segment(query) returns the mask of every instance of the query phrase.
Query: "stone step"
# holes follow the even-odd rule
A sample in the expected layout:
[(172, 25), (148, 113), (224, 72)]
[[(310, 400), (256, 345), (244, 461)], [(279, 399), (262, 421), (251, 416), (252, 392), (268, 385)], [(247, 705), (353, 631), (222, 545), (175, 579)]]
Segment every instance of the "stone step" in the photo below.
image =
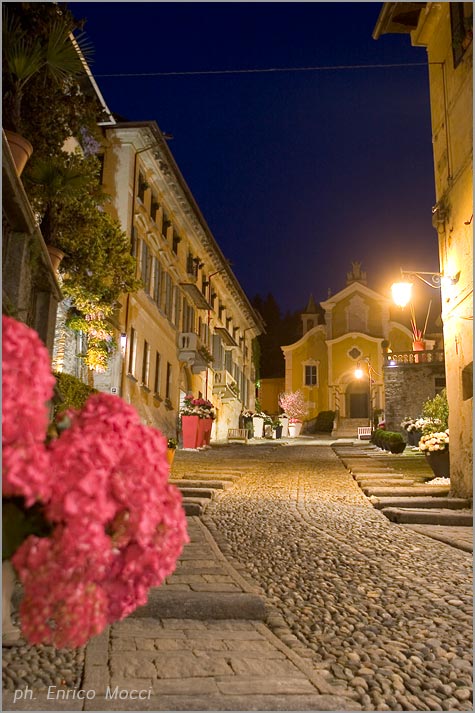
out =
[(210, 498), (185, 497), (183, 499), (182, 506), (187, 516), (201, 516), (206, 508), (210, 502)]
[(183, 479), (204, 481), (205, 480), (216, 480), (228, 482), (233, 482), (237, 480), (241, 477), (240, 475), (230, 474), (216, 473), (216, 469), (211, 473), (209, 473), (198, 471), (191, 474), (187, 474), (183, 476)]
[(193, 479), (177, 479), (173, 478), (168, 481), (172, 484), (175, 485), (179, 488), (201, 488), (205, 489), (208, 488), (216, 490), (225, 489), (231, 486), (231, 481), (214, 480), (208, 479), (203, 480)]
[[(402, 479), (406, 477), (405, 474), (388, 471), (383, 472), (378, 472), (374, 473), (372, 472), (352, 473), (354, 479), (358, 482), (362, 480), (369, 480), (394, 479), (392, 478)], [(407, 477), (414, 479), (412, 475)]]
[(472, 510), (427, 509), (383, 508), (381, 511), (390, 521), (401, 524), (407, 523), (416, 524), (423, 524), (459, 526), (469, 526), (473, 525), (473, 514)]
[(212, 499), (215, 494), (215, 490), (207, 488), (190, 488), (179, 486), (178, 487), (184, 499), (185, 498)]
[(258, 595), (250, 593), (207, 592), (175, 591), (170, 592), (164, 587), (150, 589), (147, 604), (134, 610), (130, 616), (134, 618), (149, 617), (162, 619), (167, 618), (202, 620), (241, 619), (264, 620), (267, 615), (264, 599)]
[(415, 485), (407, 487), (393, 486), (376, 487), (370, 486), (363, 488), (363, 492), (368, 496), (374, 496), (378, 497), (383, 496), (428, 496), (439, 497), (448, 496), (450, 491), (449, 486), (424, 486)]
[(469, 509), (472, 503), (467, 499), (460, 498), (432, 497), (412, 496), (414, 497), (382, 497), (371, 500), (376, 509), (382, 509), (387, 507), (402, 508), (440, 508), (453, 510), (464, 509)]
[(416, 482), (412, 479), (408, 478), (382, 478), (374, 480), (371, 479), (358, 481), (358, 485), (365, 491), (366, 488), (385, 487), (410, 487)]

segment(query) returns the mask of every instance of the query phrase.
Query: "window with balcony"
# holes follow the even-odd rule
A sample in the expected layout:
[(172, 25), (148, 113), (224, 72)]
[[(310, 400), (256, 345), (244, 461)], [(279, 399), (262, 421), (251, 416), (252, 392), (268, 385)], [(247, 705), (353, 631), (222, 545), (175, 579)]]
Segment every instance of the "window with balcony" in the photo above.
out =
[(148, 186), (144, 176), (143, 176), (142, 172), (139, 172), (137, 192), (137, 196), (143, 204), (145, 201), (145, 191), (147, 190)]
[(150, 209), (150, 216), (152, 220), (156, 223), (158, 222), (158, 216), (160, 208), (160, 205), (157, 196), (154, 194), (152, 194), (151, 204)]
[(172, 246), (172, 250), (175, 255), (178, 255), (178, 246), (182, 239), (178, 235), (174, 233), (173, 238)]
[(151, 294), (151, 271), (152, 265), (150, 249), (145, 241), (141, 241), (141, 252), (140, 269), (141, 277), (143, 284), (143, 289), (147, 294)]

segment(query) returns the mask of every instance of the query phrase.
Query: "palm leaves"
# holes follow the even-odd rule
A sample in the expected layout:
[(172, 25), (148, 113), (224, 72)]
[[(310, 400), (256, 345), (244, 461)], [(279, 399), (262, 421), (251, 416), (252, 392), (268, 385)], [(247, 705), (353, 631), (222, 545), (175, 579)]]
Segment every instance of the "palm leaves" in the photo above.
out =
[(59, 17), (51, 20), (46, 36), (39, 39), (23, 28), (19, 18), (11, 14), (6, 6), (3, 10), (2, 40), (4, 85), (7, 87), (5, 95), (5, 112), (14, 130), (21, 131), (21, 106), (25, 87), (33, 77), (42, 73), (46, 82), (48, 78), (60, 84), (86, 74), (86, 62), (92, 50), (82, 34), (75, 38), (72, 34), (72, 28)]

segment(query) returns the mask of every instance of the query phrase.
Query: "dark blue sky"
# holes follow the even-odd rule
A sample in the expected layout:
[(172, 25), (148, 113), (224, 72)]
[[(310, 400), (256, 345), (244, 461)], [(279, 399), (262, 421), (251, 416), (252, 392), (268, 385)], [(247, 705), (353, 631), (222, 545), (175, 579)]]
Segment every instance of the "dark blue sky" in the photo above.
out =
[(426, 62), (426, 50), (411, 47), (408, 35), (388, 35), (373, 41), (372, 32), (381, 8), (381, 3), (72, 3), (68, 4), (76, 18), (87, 18), (85, 29), (95, 48), (92, 70), (110, 109), (130, 120), (156, 120), (161, 129), (175, 136), (169, 146), (214, 235), (249, 297), (272, 292), (283, 310), (304, 308), (311, 291), (318, 301), (342, 288), (352, 259), (362, 261), (370, 286), (389, 295), (389, 284), (401, 269), (438, 270), (437, 237), (431, 225), (431, 206), (435, 204), (427, 66), (286, 73), (127, 78), (100, 77), (108, 73), (155, 72)]

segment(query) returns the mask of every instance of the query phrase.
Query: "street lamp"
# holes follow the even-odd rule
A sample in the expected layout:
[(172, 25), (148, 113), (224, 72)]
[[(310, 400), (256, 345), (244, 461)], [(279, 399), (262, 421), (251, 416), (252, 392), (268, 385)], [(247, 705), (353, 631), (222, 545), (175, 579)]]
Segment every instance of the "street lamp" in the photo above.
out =
[[(362, 359), (367, 364), (368, 370), (368, 375), (369, 397), (368, 407), (369, 423), (372, 433), (373, 429), (373, 419), (372, 396), (372, 387), (373, 381), (372, 376), (373, 370), (370, 358), (371, 357), (367, 356)], [(358, 360), (354, 374), (357, 379), (362, 379), (364, 375), (364, 372), (360, 364)]]
[(457, 283), (460, 276), (460, 272), (449, 276), (439, 272), (413, 271), (405, 271), (401, 269), (401, 274), (402, 280), (393, 284), (391, 290), (394, 302), (400, 307), (404, 307), (410, 302), (412, 293), (413, 278), (417, 278), (424, 283), (432, 288), (437, 289), (444, 285), (453, 285)]

